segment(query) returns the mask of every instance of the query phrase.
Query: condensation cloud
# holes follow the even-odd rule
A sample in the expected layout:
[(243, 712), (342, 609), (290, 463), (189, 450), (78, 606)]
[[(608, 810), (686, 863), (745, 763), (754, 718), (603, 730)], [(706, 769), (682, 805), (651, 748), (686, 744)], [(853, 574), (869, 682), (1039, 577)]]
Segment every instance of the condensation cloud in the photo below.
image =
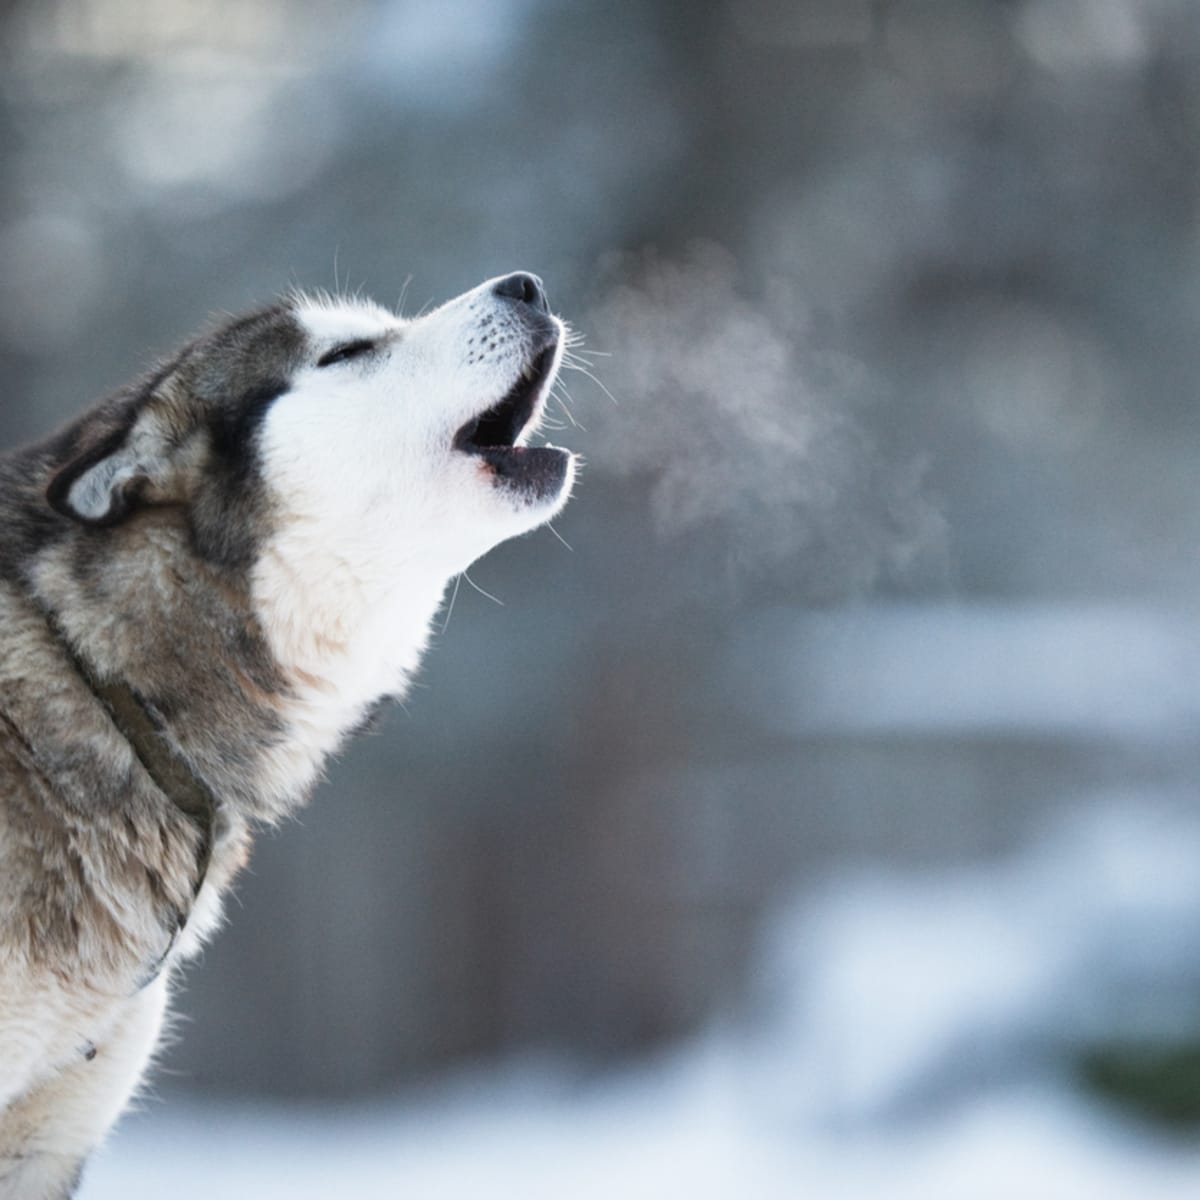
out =
[(636, 479), (647, 485), (652, 526), (661, 539), (697, 534), (716, 541), (724, 564), (740, 574), (781, 576), (815, 595), (830, 597), (859, 591), (904, 570), (924, 551), (941, 557), (945, 522), (923, 487), (923, 462), (890, 456), (854, 413), (880, 396), (878, 384), (860, 361), (815, 345), (803, 308), (782, 285), (765, 301), (752, 301), (740, 289), (734, 258), (717, 246), (702, 243), (677, 262), (649, 254), (624, 257), (613, 265), (614, 284), (587, 319), (588, 344), (608, 353), (595, 367), (616, 399), (616, 409), (590, 413), (585, 450), (592, 471)]

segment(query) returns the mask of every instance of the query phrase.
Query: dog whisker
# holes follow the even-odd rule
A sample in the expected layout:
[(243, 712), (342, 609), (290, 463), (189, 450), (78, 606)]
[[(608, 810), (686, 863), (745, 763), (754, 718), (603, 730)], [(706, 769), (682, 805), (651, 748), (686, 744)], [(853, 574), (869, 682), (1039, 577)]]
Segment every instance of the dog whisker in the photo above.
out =
[(564, 357), (563, 364), (566, 369), (577, 371), (593, 382), (615, 406), (619, 403), (616, 398), (602, 381), (586, 366), (580, 363), (569, 361)]
[(478, 593), (501, 607), (505, 607), (504, 602), (493, 594), (480, 587), (469, 575), (468, 571), (463, 571), (459, 577), (463, 579)]
[(546, 527), (557, 540), (569, 551), (573, 553), (573, 548), (554, 526), (553, 522), (547, 522)]
[(455, 577), (454, 586), (444, 619), (440, 627), (439, 632), (442, 636), (446, 633), (452, 616), (461, 584), (462, 575)]

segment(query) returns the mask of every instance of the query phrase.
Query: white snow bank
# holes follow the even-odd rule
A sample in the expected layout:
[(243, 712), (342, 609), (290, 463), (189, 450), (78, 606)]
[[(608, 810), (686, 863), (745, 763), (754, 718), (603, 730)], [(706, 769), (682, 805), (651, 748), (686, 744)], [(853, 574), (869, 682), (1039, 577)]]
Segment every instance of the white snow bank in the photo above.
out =
[(1164, 1147), (1117, 1125), (1054, 1088), (1015, 1088), (998, 1092), (904, 1129), (845, 1136), (780, 1126), (747, 1092), (736, 1059), (703, 1063), (704, 1050), (658, 1067), (654, 1077), (622, 1076), (592, 1087), (565, 1091), (553, 1082), (513, 1088), (487, 1075), (425, 1111), (411, 1101), (320, 1111), (175, 1104), (129, 1122), (90, 1169), (80, 1200), (242, 1200), (351, 1200), (404, 1196), (428, 1200), (504, 1197), (537, 1200), (620, 1198), (624, 1200), (799, 1200), (1077, 1200), (1193, 1200), (1200, 1191), (1200, 1151)]
[(1200, 1033), (1200, 821), (1140, 799), (1125, 803), (1111, 802), (1062, 822), (1022, 854), (996, 864), (928, 873), (870, 872), (844, 874), (779, 918), (769, 933), (763, 960), (768, 1023), (760, 1034), (764, 1085), (797, 1120), (841, 1125), (903, 1116), (911, 1109), (1059, 1068), (1072, 1049), (1094, 1037), (1165, 1036)]
[(171, 1101), (131, 1117), (89, 1170), (81, 1200), (370, 1198), (407, 1196), (428, 1200), (487, 1197), (730, 1200), (1120, 1200), (1193, 1200), (1200, 1192), (1200, 1149), (1168, 1142), (1081, 1097), (1059, 1066), (1061, 1052), (1085, 1036), (1170, 1028), (1186, 1020), (1200, 980), (1200, 826), (1129, 803), (1062, 826), (1022, 855), (995, 866), (914, 876), (846, 876), (779, 918), (770, 930), (754, 1025), (719, 1031), (637, 1068), (589, 1079), (561, 1066), (531, 1063), (473, 1072), (394, 1099), (322, 1109)]

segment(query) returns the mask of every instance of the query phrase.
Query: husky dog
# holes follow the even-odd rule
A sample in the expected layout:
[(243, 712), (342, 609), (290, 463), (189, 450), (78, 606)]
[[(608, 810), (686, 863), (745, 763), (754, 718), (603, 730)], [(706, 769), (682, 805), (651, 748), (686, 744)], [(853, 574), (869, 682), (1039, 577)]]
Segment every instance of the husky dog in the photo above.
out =
[(173, 966), (194, 951), (218, 921), (221, 895), (244, 862), (253, 825), (276, 819), (305, 798), (328, 755), (379, 699), (405, 692), (448, 581), (497, 543), (543, 524), (560, 510), (572, 489), (576, 461), (565, 449), (527, 445), (560, 365), (565, 335), (536, 276), (520, 272), (489, 281), (422, 318), (406, 321), (371, 303), (292, 296), (202, 335), (145, 380), (123, 389), (42, 444), (0, 459), (0, 1197), (38, 1200), (71, 1196), (88, 1155), (121, 1112), (156, 1046)]

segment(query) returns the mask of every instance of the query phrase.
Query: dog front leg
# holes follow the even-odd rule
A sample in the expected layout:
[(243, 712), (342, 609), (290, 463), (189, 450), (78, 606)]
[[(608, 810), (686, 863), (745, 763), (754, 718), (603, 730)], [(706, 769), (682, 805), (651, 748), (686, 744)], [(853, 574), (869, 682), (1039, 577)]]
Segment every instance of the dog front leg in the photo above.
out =
[(82, 1045), (78, 1058), (39, 1084), (0, 1113), (0, 1200), (68, 1200), (78, 1187), (86, 1160), (118, 1118), (136, 1087), (157, 1042), (167, 999), (167, 980), (160, 976), (130, 1000), (102, 1042)]

